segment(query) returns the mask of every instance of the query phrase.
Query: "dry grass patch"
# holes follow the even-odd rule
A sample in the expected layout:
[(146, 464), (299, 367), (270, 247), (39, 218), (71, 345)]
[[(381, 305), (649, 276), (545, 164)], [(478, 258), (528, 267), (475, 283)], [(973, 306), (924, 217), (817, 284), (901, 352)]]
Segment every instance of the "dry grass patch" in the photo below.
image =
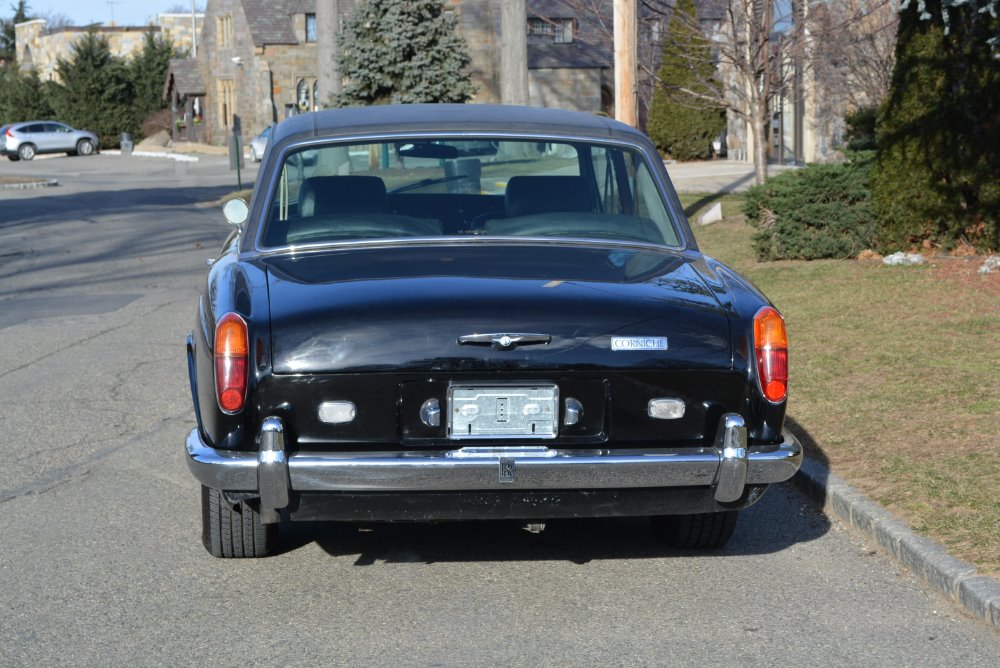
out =
[(1000, 575), (1000, 431), (1000, 274), (977, 275), (974, 260), (958, 272), (955, 258), (934, 259), (925, 267), (887, 267), (879, 262), (831, 261), (756, 263), (750, 242), (752, 230), (737, 216), (695, 231), (702, 250), (732, 265), (762, 289), (785, 314), (791, 343), (790, 418), (807, 442), (815, 442), (832, 469), (923, 532), (942, 542), (958, 557), (975, 563), (983, 574)]

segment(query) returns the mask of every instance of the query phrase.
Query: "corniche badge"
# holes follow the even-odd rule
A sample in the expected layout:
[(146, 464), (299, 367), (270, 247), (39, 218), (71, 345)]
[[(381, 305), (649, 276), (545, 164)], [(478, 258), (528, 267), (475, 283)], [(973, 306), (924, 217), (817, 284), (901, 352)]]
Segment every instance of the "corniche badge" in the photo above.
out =
[(611, 347), (612, 351), (634, 351), (657, 350), (668, 350), (668, 339), (665, 337), (612, 337), (611, 342)]

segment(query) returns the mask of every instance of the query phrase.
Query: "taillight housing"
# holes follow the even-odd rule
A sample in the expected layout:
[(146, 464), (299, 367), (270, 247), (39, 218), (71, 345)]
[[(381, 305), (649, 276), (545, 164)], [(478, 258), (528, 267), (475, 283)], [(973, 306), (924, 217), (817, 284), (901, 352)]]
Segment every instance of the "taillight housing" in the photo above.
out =
[(788, 355), (786, 330), (784, 320), (778, 311), (772, 307), (768, 306), (759, 310), (754, 318), (754, 343), (759, 385), (762, 393), (767, 400), (773, 403), (780, 403), (787, 397), (788, 374)]
[(249, 364), (249, 348), (247, 324), (237, 313), (226, 313), (217, 323), (215, 337), (215, 372), (217, 399), (220, 408), (227, 413), (238, 413), (244, 406), (246, 398)]

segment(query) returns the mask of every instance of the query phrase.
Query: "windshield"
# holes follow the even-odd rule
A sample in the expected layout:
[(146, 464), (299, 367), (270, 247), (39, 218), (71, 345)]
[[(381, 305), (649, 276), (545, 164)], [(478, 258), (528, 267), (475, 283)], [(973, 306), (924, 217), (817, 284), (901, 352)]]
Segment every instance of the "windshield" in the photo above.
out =
[(395, 238), (452, 236), (527, 237), (561, 237), (679, 245), (678, 235), (654, 176), (641, 153), (624, 147), (582, 142), (487, 140), (420, 140), (379, 143), (341, 144), (290, 152), (281, 167), (261, 237), (262, 246), (268, 248), (345, 241)]

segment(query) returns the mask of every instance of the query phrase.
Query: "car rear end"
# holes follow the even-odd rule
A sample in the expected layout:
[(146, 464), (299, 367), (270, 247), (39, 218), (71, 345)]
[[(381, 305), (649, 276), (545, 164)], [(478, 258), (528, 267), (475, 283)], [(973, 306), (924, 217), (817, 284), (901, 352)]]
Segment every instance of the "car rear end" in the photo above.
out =
[[(651, 147), (602, 142), (463, 138), (459, 141), (399, 141), (290, 150), (258, 180), (264, 222), (215, 266), (188, 354), (200, 425), (188, 438), (189, 467), (206, 488), (223, 492), (208, 498), (217, 513), (221, 498), (267, 528), (285, 514), (295, 519), (389, 520), (516, 519), (642, 515), (688, 519), (668, 522), (675, 544), (716, 548), (728, 539), (738, 510), (755, 502), (769, 485), (790, 478), (801, 461), (801, 446), (783, 430), (788, 345), (780, 317), (751, 285), (698, 254), (670, 192)], [(224, 549), (207, 519), (206, 544), (215, 555), (238, 556)]]

